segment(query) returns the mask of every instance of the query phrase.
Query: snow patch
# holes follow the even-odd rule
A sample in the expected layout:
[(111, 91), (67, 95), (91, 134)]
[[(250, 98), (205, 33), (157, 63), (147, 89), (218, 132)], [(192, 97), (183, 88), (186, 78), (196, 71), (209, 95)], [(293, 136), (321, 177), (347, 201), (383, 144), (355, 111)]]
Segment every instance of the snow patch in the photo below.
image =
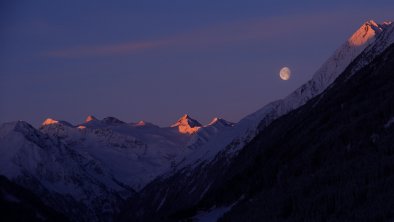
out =
[(393, 123), (394, 125), (394, 117), (393, 117), (390, 119), (389, 120), (384, 126), (384, 128), (389, 128)]

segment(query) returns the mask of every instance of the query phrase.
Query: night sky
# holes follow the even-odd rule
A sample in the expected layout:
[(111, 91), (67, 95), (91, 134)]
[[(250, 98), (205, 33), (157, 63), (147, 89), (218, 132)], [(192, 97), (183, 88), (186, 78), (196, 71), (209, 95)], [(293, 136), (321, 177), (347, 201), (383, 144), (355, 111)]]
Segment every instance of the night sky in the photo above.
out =
[[(228, 0), (224, 1), (204, 0), (195, 1), (183, 0), (98, 1), (94, 0), (62, 1), (17, 1), (0, 2), (0, 122), (25, 120), (37, 127), (47, 117), (68, 121), (74, 124), (82, 122), (88, 114), (101, 118), (113, 116), (127, 122), (135, 122), (142, 119), (163, 126), (173, 123), (186, 112), (205, 125), (216, 116), (235, 122), (274, 100), (283, 98), (309, 79), (318, 68), (363, 22), (372, 19), (378, 23), (394, 19), (394, 1), (346, 1), (342, 0), (318, 1), (262, 1)], [(292, 68), (292, 78), (287, 81), (279, 80), (278, 73), (283, 65)]]

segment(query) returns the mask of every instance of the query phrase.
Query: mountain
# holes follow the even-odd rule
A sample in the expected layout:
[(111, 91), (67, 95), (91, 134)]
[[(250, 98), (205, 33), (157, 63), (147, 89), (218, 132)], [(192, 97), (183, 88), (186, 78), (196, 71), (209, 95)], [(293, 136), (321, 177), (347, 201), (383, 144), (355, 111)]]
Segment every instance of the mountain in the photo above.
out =
[[(394, 219), (392, 211), (394, 190), (394, 164), (393, 160), (394, 148), (393, 142), (394, 134), (392, 122), (394, 115), (394, 82), (392, 76), (394, 72), (394, 45), (392, 44), (370, 63), (352, 75), (353, 63), (324, 94), (310, 101), (304, 106), (275, 121), (258, 135), (232, 162), (223, 176), (224, 180), (208, 191), (199, 207), (207, 209), (213, 206), (226, 206), (233, 205), (220, 221), (237, 221), (246, 219), (250, 221), (319, 221), (323, 220), (336, 221), (390, 221)], [(225, 196), (231, 193), (231, 197)]]
[(233, 155), (254, 137), (259, 131), (258, 126), (262, 121), (264, 126), (268, 125), (277, 118), (301, 106), (311, 99), (324, 91), (350, 64), (353, 60), (354, 61), (367, 47), (368, 51), (379, 46), (380, 50), (372, 50), (370, 57), (358, 61), (363, 64), (355, 66), (353, 72), (355, 72), (369, 62), (392, 42), (392, 34), (394, 25), (390, 22), (385, 22), (379, 25), (372, 20), (365, 23), (341, 45), (327, 61), (316, 71), (311, 80), (304, 84), (282, 100), (278, 100), (270, 103), (253, 113), (240, 120), (235, 127), (230, 130), (223, 131), (212, 140), (199, 149), (199, 153), (194, 153), (184, 160), (181, 167), (194, 166), (201, 162), (212, 160), (218, 153), (224, 149), (228, 149), (228, 155)]
[(95, 122), (93, 121), (97, 121), (99, 120), (95, 117), (91, 115), (90, 115), (85, 119), (85, 123), (87, 123), (92, 121)]
[[(197, 130), (193, 133), (192, 132), (192, 137), (189, 142), (188, 145), (189, 148), (193, 149), (192, 155), (199, 151), (199, 150), (207, 144), (212, 140), (215, 140), (217, 136), (221, 133), (232, 129), (236, 124), (232, 123), (221, 118), (219, 118), (215, 117), (210, 123), (204, 126), (196, 126)], [(183, 163), (187, 157), (186, 154), (182, 159), (178, 158), (177, 160), (178, 164), (178, 169)]]
[[(26, 122), (21, 121), (5, 123), (0, 126), (0, 175), (4, 175), (13, 182), (32, 191), (35, 195), (40, 196), (45, 204), (52, 206), (56, 210), (68, 216), (73, 220), (111, 220), (113, 215), (118, 211), (125, 199), (133, 195), (157, 176), (172, 169), (175, 165), (176, 158), (182, 158), (215, 135), (225, 127), (218, 127), (202, 140), (195, 137), (202, 138), (199, 133), (185, 134), (171, 127), (162, 128), (146, 122), (126, 123), (114, 117), (107, 117), (101, 120), (89, 115), (82, 124), (73, 125), (65, 121), (47, 118), (37, 130)], [(178, 121), (181, 126), (185, 122), (191, 126), (203, 130), (212, 126), (203, 126), (188, 116), (184, 116)]]
[(197, 132), (202, 126), (199, 122), (191, 118), (189, 115), (185, 114), (175, 123), (170, 127), (177, 128), (180, 133), (187, 134), (192, 134)]
[(114, 117), (107, 117), (102, 120), (100, 121), (103, 122), (105, 124), (113, 125), (122, 124), (126, 123)]
[[(36, 195), (40, 197), (45, 204), (52, 207), (56, 210), (72, 218), (79, 218), (82, 220), (88, 220), (109, 219), (120, 207), (120, 203), (135, 193), (132, 189), (120, 183), (114, 179), (111, 173), (98, 161), (88, 154), (80, 152), (70, 147), (59, 138), (52, 137), (34, 128), (26, 122), (20, 121), (7, 123), (0, 125), (0, 175), (5, 176), (13, 182), (31, 191)], [(48, 127), (56, 126), (65, 127), (59, 120), (57, 123), (48, 125)]]
[(215, 117), (208, 125), (209, 126), (211, 126), (217, 128), (230, 126), (234, 126), (235, 124), (231, 122), (224, 120), (225, 119)]
[[(37, 130), (23, 120), (0, 125), (0, 172), (11, 185), (28, 191), (26, 195), (41, 198), (37, 208), (31, 208), (30, 198), (26, 203), (26, 211), (58, 216), (66, 215), (72, 221), (166, 221), (216, 219), (223, 216), (223, 220), (236, 221), (247, 218), (254, 221), (297, 220), (319, 220), (317, 214), (336, 219), (333, 215), (345, 215), (346, 220), (389, 220), (393, 218), (390, 213), (391, 200), (382, 194), (391, 195), (391, 152), (392, 130), (394, 116), (392, 102), (393, 96), (390, 75), (393, 71), (393, 61), (394, 25), (389, 22), (378, 24), (370, 20), (359, 28), (322, 66), (314, 75), (312, 79), (285, 98), (269, 104), (235, 124), (216, 117), (209, 124), (203, 125), (186, 114), (169, 127), (160, 127), (144, 121), (129, 124), (114, 117), (100, 119), (89, 115), (84, 122), (76, 125), (64, 121), (47, 118)], [(384, 206), (367, 209), (368, 202), (388, 204)], [(23, 200), (24, 196), (16, 196), (10, 191), (11, 200)]]
[[(347, 84), (358, 78), (367, 78), (368, 74), (365, 70), (369, 70), (375, 67), (382, 67), (382, 76), (377, 72), (372, 78), (376, 78), (382, 84), (374, 87), (384, 87), (388, 91), (388, 86), (383, 84), (380, 77), (387, 80), (387, 73), (392, 72), (391, 65), (392, 53), (381, 55), (393, 42), (393, 25), (386, 23), (379, 25), (370, 21), (361, 26), (334, 54), (316, 73), (311, 81), (302, 86), (283, 100), (276, 101), (264, 107), (255, 113), (246, 117), (233, 127), (222, 132), (191, 155), (186, 157), (174, 172), (162, 176), (146, 186), (139, 194), (132, 198), (120, 217), (124, 220), (143, 221), (170, 221), (185, 220), (219, 212), (219, 217), (226, 211), (237, 207), (240, 202), (254, 201), (252, 197), (245, 199), (245, 195), (253, 195), (256, 189), (263, 189), (265, 180), (272, 184), (278, 175), (271, 175), (277, 171), (270, 172), (270, 168), (265, 169), (264, 162), (259, 160), (260, 165), (249, 168), (248, 166), (256, 162), (255, 157), (268, 161), (273, 153), (280, 155), (283, 159), (276, 159), (278, 165), (286, 165), (287, 154), (291, 157), (297, 154), (295, 150), (284, 154), (280, 148), (282, 143), (291, 148), (291, 143), (287, 143), (287, 135), (291, 135), (297, 138), (301, 137), (304, 141), (299, 147), (298, 151), (304, 147), (313, 146), (318, 139), (319, 134), (315, 134), (315, 139), (311, 142), (307, 133), (301, 130), (308, 122), (299, 122), (296, 129), (286, 128), (286, 122), (282, 122), (281, 131), (277, 131), (277, 136), (268, 152), (260, 155), (265, 146), (255, 146), (254, 151), (243, 158), (244, 153), (252, 146), (260, 135), (271, 132), (271, 125), (279, 121), (290, 117), (297, 121), (299, 117), (292, 114), (303, 108), (305, 104), (308, 108), (304, 115), (317, 115), (321, 109), (319, 105), (323, 100), (334, 101), (341, 91), (346, 92), (350, 90), (365, 106), (371, 98), (368, 90), (375, 91), (373, 86), (366, 86), (366, 90), (358, 89), (357, 80), (347, 88)], [(342, 124), (335, 124), (335, 118), (323, 116), (315, 116), (320, 119), (326, 118), (324, 124), (330, 124), (336, 130), (341, 131)], [(241, 216), (233, 221), (248, 218), (247, 213), (236, 212)], [(359, 103), (355, 103), (349, 110), (359, 110)], [(385, 93), (376, 90), (380, 97), (385, 99)], [(341, 106), (346, 101), (342, 101), (336, 105), (329, 103), (333, 107)], [(330, 97), (326, 95), (333, 90), (337, 92)], [(342, 110), (340, 112), (349, 114), (347, 110)], [(377, 130), (383, 124), (374, 126)], [(314, 125), (318, 129), (325, 126)], [(380, 47), (384, 50), (372, 50)], [(387, 58), (386, 62), (378, 58)], [(258, 207), (253, 213), (258, 214)], [(331, 110), (323, 104), (324, 109)], [(333, 136), (332, 141), (339, 140)], [(289, 170), (296, 167), (290, 165)], [(370, 120), (375, 115), (371, 113)], [(275, 201), (273, 197), (267, 200)], [(311, 134), (315, 128), (311, 127)], [(381, 109), (377, 112), (386, 112)], [(385, 113), (386, 123), (388, 117)], [(311, 120), (311, 124), (317, 123)], [(357, 129), (363, 129), (359, 125)], [(327, 143), (329, 147), (333, 143)], [(296, 138), (293, 142), (297, 144)], [(283, 209), (287, 210), (284, 204)], [(319, 136), (324, 137), (324, 133)], [(256, 216), (255, 221), (259, 221)]]
[(40, 198), (30, 191), (10, 181), (4, 176), (0, 176), (0, 220), (3, 221), (45, 221), (68, 221), (66, 216), (56, 211), (50, 207), (45, 205), (40, 199)]
[[(191, 151), (207, 141), (213, 136), (219, 132), (219, 128), (208, 136), (204, 136), (204, 140), (194, 138), (201, 136), (196, 134), (198, 130), (205, 128), (197, 121), (191, 118), (187, 115), (184, 115), (174, 124), (170, 127), (161, 128), (149, 123), (141, 122), (128, 124), (113, 117), (107, 117), (101, 120), (94, 117), (89, 116), (85, 122), (76, 126), (69, 124), (64, 124), (65, 121), (50, 120), (46, 120), (40, 128), (40, 131), (54, 138), (60, 138), (69, 146), (79, 151), (87, 153), (97, 160), (110, 171), (116, 180), (132, 188), (137, 191), (157, 176), (169, 170), (174, 164), (177, 158), (181, 158)], [(179, 128), (176, 131), (172, 128)]]

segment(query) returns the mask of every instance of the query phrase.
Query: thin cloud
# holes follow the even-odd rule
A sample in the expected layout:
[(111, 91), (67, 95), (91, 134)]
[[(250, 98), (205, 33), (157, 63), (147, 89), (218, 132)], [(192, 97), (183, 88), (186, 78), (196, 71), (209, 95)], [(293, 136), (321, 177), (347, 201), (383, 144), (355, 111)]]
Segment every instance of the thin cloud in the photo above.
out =
[(121, 55), (139, 52), (143, 50), (155, 48), (162, 46), (166, 42), (160, 41), (147, 41), (143, 42), (129, 42), (117, 44), (104, 45), (90, 46), (86, 46), (66, 49), (51, 51), (47, 52), (46, 55), (52, 57), (67, 57), (65, 58), (74, 57), (100, 56)]
[[(330, 12), (305, 15), (294, 15), (282, 17), (260, 18), (214, 25), (199, 29), (186, 33), (180, 33), (167, 37), (156, 40), (137, 42), (127, 42), (114, 44), (90, 46), (86, 46), (50, 51), (44, 54), (51, 57), (73, 58), (78, 57), (103, 56), (126, 55), (166, 47), (196, 48), (200, 48), (204, 46), (220, 45), (231, 44), (239, 42), (259, 41), (260, 42), (297, 34), (307, 31), (312, 31), (314, 27), (327, 25), (334, 22)], [(348, 15), (348, 11), (343, 13), (337, 13), (334, 19), (340, 21)]]

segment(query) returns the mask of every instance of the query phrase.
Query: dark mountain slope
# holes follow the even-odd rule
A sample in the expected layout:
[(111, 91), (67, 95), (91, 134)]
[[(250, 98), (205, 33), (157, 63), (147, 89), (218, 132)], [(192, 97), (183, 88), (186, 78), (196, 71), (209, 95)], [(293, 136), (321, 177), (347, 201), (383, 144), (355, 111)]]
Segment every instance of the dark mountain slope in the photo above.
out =
[(136, 221), (177, 221), (192, 217), (200, 210), (237, 203), (224, 217), (222, 221), (330, 221), (334, 220), (361, 221), (375, 221), (393, 219), (392, 209), (394, 205), (394, 126), (389, 126), (388, 122), (394, 115), (394, 46), (392, 45), (372, 62), (351, 77), (352, 65), (341, 75), (329, 89), (302, 107), (275, 121), (265, 129), (233, 159), (229, 160), (219, 154), (214, 162), (204, 168), (198, 168), (185, 176), (182, 171), (169, 178), (157, 180), (145, 188), (138, 198), (132, 199), (120, 218), (126, 221), (132, 219)]
[(211, 206), (233, 201), (227, 199), (227, 195), (243, 197), (221, 221), (386, 221), (394, 219), (394, 126), (389, 124), (394, 115), (394, 45), (391, 45), (388, 49), (367, 66), (351, 77), (347, 70), (339, 77), (331, 88), (299, 109), (275, 121), (252, 141), (232, 163), (225, 176), (226, 180), (216, 189), (210, 191), (200, 205)]
[(33, 221), (57, 221), (59, 222), (64, 221), (68, 221), (65, 216), (51, 208), (42, 203), (39, 197), (38, 197), (30, 191), (25, 189), (18, 185), (10, 181), (4, 176), (0, 176), (0, 221)]

